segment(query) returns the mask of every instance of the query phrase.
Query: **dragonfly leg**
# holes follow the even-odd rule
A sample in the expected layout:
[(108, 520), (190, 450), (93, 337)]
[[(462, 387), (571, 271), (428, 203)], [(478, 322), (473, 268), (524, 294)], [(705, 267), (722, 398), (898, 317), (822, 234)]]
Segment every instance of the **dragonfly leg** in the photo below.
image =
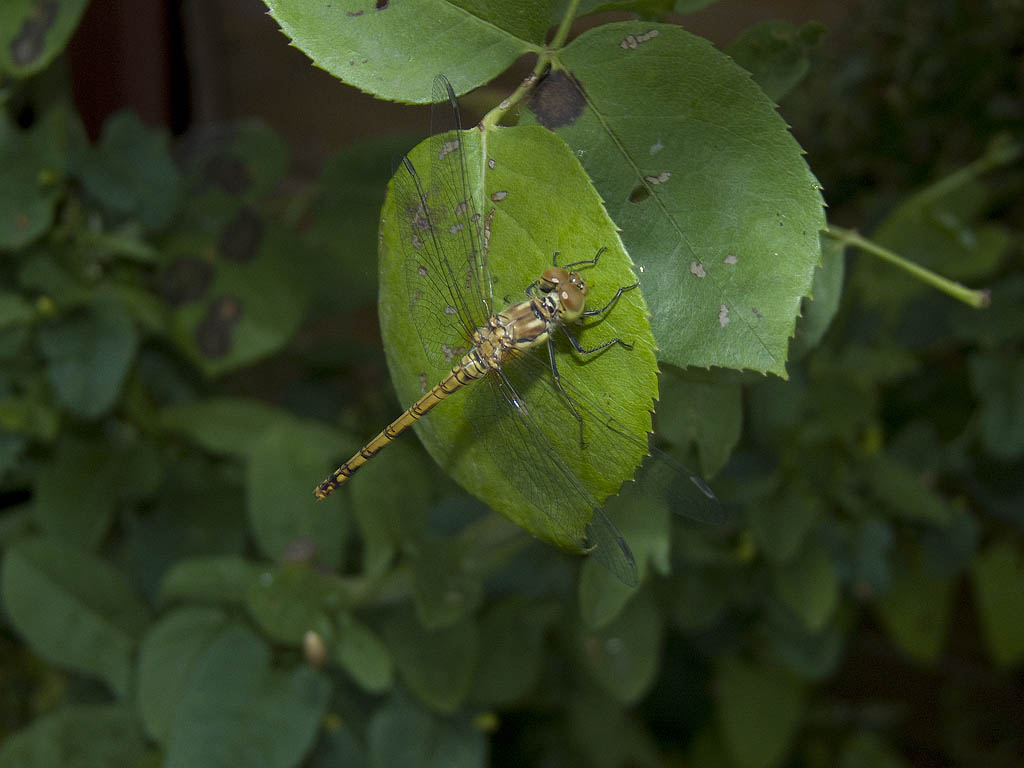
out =
[(561, 328), (569, 339), (576, 351), (581, 354), (587, 355), (596, 353), (616, 344), (621, 346), (628, 350), (633, 349), (634, 345), (624, 341), (617, 337), (592, 348), (586, 348), (582, 347), (572, 334), (568, 330), (565, 326), (561, 326)]
[(619, 288), (613, 298), (603, 307), (599, 309), (589, 310), (582, 312), (580, 316), (587, 317), (600, 315), (609, 310), (617, 301), (624, 291), (631, 290), (639, 286), (639, 280), (637, 282), (627, 286), (623, 286)]
[(582, 417), (577, 410), (572, 400), (562, 386), (561, 377), (556, 362), (554, 344), (550, 334), (547, 339), (547, 344), (549, 353), (550, 363), (553, 379), (557, 388), (564, 398), (569, 409), (578, 422), (580, 443), (581, 448), (585, 446), (583, 430), (584, 426)]
[[(585, 265), (596, 265), (600, 256), (608, 249), (602, 246), (598, 250), (593, 258), (588, 260), (584, 260), (567, 264), (561, 266), (566, 269), (570, 269), (574, 267)], [(557, 260), (558, 251), (554, 254)], [(554, 266), (558, 266), (556, 261)]]

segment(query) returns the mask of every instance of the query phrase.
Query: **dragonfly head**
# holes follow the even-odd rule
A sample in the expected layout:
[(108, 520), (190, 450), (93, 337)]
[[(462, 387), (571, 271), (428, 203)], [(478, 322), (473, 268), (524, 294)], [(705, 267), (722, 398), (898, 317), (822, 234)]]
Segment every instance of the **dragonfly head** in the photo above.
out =
[(588, 287), (582, 277), (576, 272), (569, 272), (561, 267), (554, 266), (546, 269), (538, 283), (539, 289), (546, 294), (553, 295), (560, 306), (562, 319), (567, 322), (575, 320), (580, 316), (583, 310), (588, 292)]

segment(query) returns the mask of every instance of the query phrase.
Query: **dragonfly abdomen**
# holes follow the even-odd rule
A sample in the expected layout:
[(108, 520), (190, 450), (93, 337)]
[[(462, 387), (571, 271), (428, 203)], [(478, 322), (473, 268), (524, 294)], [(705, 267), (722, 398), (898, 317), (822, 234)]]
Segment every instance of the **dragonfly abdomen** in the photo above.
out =
[(337, 469), (314, 490), (317, 499), (323, 499), (346, 482), (356, 471), (413, 424), (450, 395), (487, 374), (491, 367), (482, 359), (479, 349), (475, 347), (465, 355), (446, 377), (422, 396), (390, 424), (367, 443), (350, 459)]

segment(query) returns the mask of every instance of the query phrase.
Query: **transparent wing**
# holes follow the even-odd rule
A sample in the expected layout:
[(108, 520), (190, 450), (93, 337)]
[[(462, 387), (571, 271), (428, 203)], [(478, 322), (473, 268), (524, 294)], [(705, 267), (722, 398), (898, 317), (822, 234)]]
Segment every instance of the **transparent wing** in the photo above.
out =
[(427, 179), (423, 178), (409, 158), (404, 157), (392, 181), (392, 194), (398, 245), (404, 270), (405, 298), (434, 376), (450, 368), (468, 349), (473, 331), (491, 315), (481, 282), (486, 277), (481, 256), (482, 242), (480, 218), (472, 197), (462, 137), (456, 132), (460, 126), (458, 107), (448, 81), (440, 77), (435, 84), (435, 96), (442, 88), (443, 100), (432, 108), (432, 127), (441, 132), (432, 135), (428, 143), (430, 161)]
[[(477, 408), (492, 409), (489, 413), (479, 415), (488, 427), (500, 431), (502, 439), (485, 441), (490, 446), (494, 459), (546, 527), (556, 530), (566, 539), (575, 540), (582, 549), (593, 551), (593, 555), (614, 575), (629, 586), (636, 586), (639, 581), (635, 560), (627, 544), (578, 476), (568, 465), (549, 440), (544, 430), (536, 420), (516, 384), (501, 370), (489, 377), (492, 384), (490, 397), (476, 399)], [(578, 526), (573, 525), (573, 517), (588, 510), (591, 517), (582, 540), (576, 533)]]
[[(562, 376), (562, 388), (584, 421), (584, 441), (601, 449), (592, 453), (595, 461), (601, 462), (610, 469), (630, 459), (640, 447), (648, 454), (635, 478), (637, 487), (631, 493), (661, 500), (677, 515), (707, 524), (720, 525), (728, 520), (728, 514), (706, 482), (696, 474), (650, 443), (648, 439), (639, 439), (622, 425), (626, 419), (615, 414), (622, 409), (614, 402), (599, 403), (572, 381), (575, 377), (571, 361), (558, 366)], [(542, 381), (543, 386), (546, 396), (558, 399), (565, 412), (569, 410), (564, 398), (555, 386), (549, 362), (535, 351), (517, 359), (514, 364), (518, 370), (515, 376)]]

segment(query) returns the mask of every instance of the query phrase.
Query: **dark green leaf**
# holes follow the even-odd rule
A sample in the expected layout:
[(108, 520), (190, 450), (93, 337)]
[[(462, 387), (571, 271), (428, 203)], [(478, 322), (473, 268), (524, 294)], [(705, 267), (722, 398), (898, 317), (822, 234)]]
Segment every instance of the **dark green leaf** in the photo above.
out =
[[(274, 221), (266, 221), (257, 250), (247, 260), (233, 261), (223, 258), (217, 260), (215, 276), (200, 299), (180, 304), (173, 314), (170, 333), (173, 340), (194, 362), (210, 375), (219, 375), (272, 354), (285, 345), (300, 326), (308, 302), (309, 287), (294, 265), (304, 260), (303, 247), (295, 234)], [(204, 232), (203, 247), (211, 246)]]
[(138, 218), (147, 229), (156, 230), (166, 227), (176, 214), (183, 188), (181, 176), (170, 155), (169, 135), (164, 131), (150, 129), (132, 112), (118, 111), (105, 122), (99, 144), (82, 150), (72, 158), (73, 169), (88, 193), (114, 215)]
[[(321, 68), (344, 81), (378, 97), (389, 100), (423, 103), (430, 100), (430, 81), (440, 71), (448, 76), (459, 94), (494, 78), (523, 54), (541, 50), (550, 23), (552, 0), (516, 6), (515, 13), (506, 12), (503, 5), (476, 1), (456, 5), (440, 0), (426, 0), (413, 4), (393, 2), (368, 5), (350, 0), (327, 5), (309, 0), (265, 0), (271, 15), (281, 26), (283, 32)], [(404, 65), (395, 68), (394, 62), (400, 59)]]
[(1024, 613), (1024, 560), (1019, 547), (1008, 541), (997, 542), (975, 558), (972, 569), (972, 578), (978, 611), (988, 652), (997, 665), (1008, 667), (1019, 663), (1024, 657), (1024, 624), (1020, 620)]
[(131, 318), (119, 301), (111, 297), (99, 297), (89, 308), (76, 311), (39, 330), (38, 339), (39, 349), (47, 360), (49, 378), (61, 404), (80, 418), (94, 419), (104, 415), (116, 402), (136, 352), (138, 335)]
[(327, 611), (330, 607), (332, 590), (327, 577), (319, 575), (304, 564), (292, 563), (267, 572), (253, 584), (247, 596), (246, 607), (259, 628), (274, 641), (299, 648), (305, 634), (313, 630), (329, 643), (333, 640), (333, 628)]
[(869, 731), (858, 731), (850, 736), (845, 742), (842, 747), (837, 768), (864, 768), (868, 766), (875, 768), (910, 768), (910, 765), (900, 754), (895, 747), (887, 743), (879, 734)]
[(155, 765), (157, 757), (148, 747), (133, 707), (117, 705), (80, 705), (65, 707), (34, 721), (29, 727), (8, 737), (0, 750), (0, 768), (106, 768), (110, 766), (136, 766)]
[[(62, 109), (52, 109), (41, 117), (31, 131), (20, 130), (4, 113), (0, 113), (0, 168), (4, 169), (3, 182), (0, 186), (0, 250), (14, 250), (22, 248), (43, 234), (50, 226), (63, 186), (65, 140), (63, 136), (68, 130), (69, 113)], [(0, 60), (6, 48), (2, 41), (4, 35), (0, 31)], [(0, 16), (7, 12), (8, 5), (4, 3)], [(0, 29), (8, 29), (1, 22)]]
[(190, 600), (202, 602), (220, 602), (240, 604), (245, 600), (253, 584), (266, 573), (267, 568), (241, 558), (231, 556), (195, 558), (179, 561), (164, 577), (160, 591), (161, 602), (166, 603), (176, 600)]
[(804, 711), (805, 691), (798, 679), (772, 667), (758, 667), (736, 658), (726, 658), (721, 664), (717, 686), (717, 713), (723, 740), (736, 768), (767, 768), (779, 764), (790, 749)]
[(822, 244), (822, 262), (815, 273), (810, 299), (803, 299), (803, 310), (790, 351), (792, 360), (799, 360), (819, 344), (838, 310), (842, 294), (845, 272), (845, 250), (839, 241), (823, 236), (821, 240)]
[(578, 651), (586, 667), (601, 685), (603, 689), (617, 701), (629, 706), (640, 700), (654, 682), (659, 670), (662, 636), (662, 626), (657, 607), (649, 590), (639, 591), (612, 622), (597, 630), (588, 630), (580, 624), (577, 639)]
[(823, 630), (836, 609), (840, 597), (838, 579), (834, 563), (819, 541), (812, 539), (795, 559), (777, 568), (775, 572), (775, 590), (784, 604), (801, 619), (806, 629), (812, 633)]
[(137, 694), (139, 711), (147, 732), (153, 739), (166, 746), (169, 739), (177, 707), (195, 664), (203, 652), (219, 635), (229, 622), (226, 615), (218, 609), (199, 607), (184, 607), (176, 610), (164, 616), (150, 628), (141, 643), (137, 676)]
[[(791, 135), (769, 99), (732, 60), (701, 39), (673, 26), (627, 21), (591, 29), (573, 40), (557, 58), (573, 79), (555, 71), (531, 107), (539, 122), (553, 127), (578, 154), (618, 226), (633, 261), (640, 265), (643, 292), (650, 305), (660, 360), (680, 367), (713, 365), (785, 374), (786, 347), (793, 333), (800, 299), (809, 293), (815, 267), (820, 259), (819, 232), (825, 225), (819, 188)], [(652, 78), (644, 74), (665, 66), (666, 60), (679, 63), (672, 78)]]
[(0, 295), (0, 329), (28, 324), (35, 316), (36, 312), (31, 303), (17, 293), (3, 292)]
[(472, 695), (474, 701), (493, 706), (507, 705), (529, 695), (538, 682), (544, 656), (543, 639), (548, 626), (555, 617), (557, 608), (554, 604), (532, 603), (520, 598), (507, 598), (490, 604), (481, 618), (480, 658)]
[(482, 586), (478, 578), (467, 572), (465, 561), (465, 543), (457, 539), (429, 539), (421, 543), (414, 567), (413, 591), (417, 614), (423, 626), (429, 630), (437, 629), (457, 623), (470, 615), (477, 607), (481, 598)]
[(387, 644), (391, 651), (399, 674), (406, 686), (428, 707), (440, 713), (451, 714), (459, 708), (470, 690), (479, 652), (480, 634), (476, 624), (468, 620), (436, 631), (429, 631), (422, 626), (410, 610), (392, 615), (384, 625), (383, 632)]
[(982, 443), (988, 453), (997, 458), (1007, 461), (1019, 457), (1024, 451), (1024, 357), (1009, 358), (999, 354), (976, 354), (969, 359), (971, 388), (981, 403), (980, 422)]
[(939, 658), (943, 648), (951, 615), (954, 584), (951, 580), (934, 576), (928, 569), (919, 554), (903, 552), (896, 560), (900, 565), (888, 590), (877, 603), (878, 615), (893, 641), (912, 658), (922, 664), (934, 664)]
[(228, 626), (196, 657), (177, 706), (164, 765), (169, 768), (260, 766), (267, 768), (291, 768), (298, 765), (312, 746), (330, 694), (330, 684), (318, 673), (305, 666), (283, 669), (271, 668), (269, 648), (260, 638), (241, 626)]
[(778, 20), (770, 20), (756, 24), (742, 32), (726, 51), (738, 64), (750, 72), (757, 83), (772, 101), (778, 102), (803, 79), (810, 67), (810, 54), (818, 46), (826, 31), (825, 27), (817, 22), (809, 22), (798, 28), (789, 22)]
[(206, 449), (215, 453), (248, 457), (265, 432), (274, 426), (293, 421), (293, 417), (287, 412), (257, 400), (233, 397), (212, 397), (167, 407), (160, 412), (160, 425), (165, 429), (182, 434)]
[(748, 508), (747, 519), (751, 534), (767, 558), (774, 563), (786, 563), (801, 549), (809, 533), (823, 516), (823, 501), (800, 482), (786, 486), (781, 495), (752, 505)]
[(359, 686), (368, 692), (378, 694), (390, 689), (393, 682), (393, 664), (391, 656), (386, 646), (372, 630), (349, 614), (340, 614), (336, 621), (336, 637), (333, 658)]
[(312, 422), (282, 422), (269, 427), (252, 447), (247, 472), (248, 506), (251, 526), (261, 550), (275, 561), (285, 558), (291, 546), (304, 541), (315, 544), (315, 556), (319, 562), (333, 568), (339, 566), (347, 525), (344, 507), (337, 501), (317, 501), (313, 494), (314, 485), (328, 473), (336, 456), (354, 454), (355, 444), (336, 429)]
[(696, 446), (700, 460), (701, 475), (712, 478), (725, 464), (739, 440), (743, 418), (741, 385), (737, 380), (723, 376), (721, 371), (711, 373), (693, 369), (683, 371), (670, 367), (662, 373), (660, 400), (657, 410), (657, 435), (682, 449), (691, 444)]
[(149, 619), (148, 612), (122, 574), (100, 558), (45, 538), (37, 537), (20, 540), (5, 555), (2, 568), (2, 592), (4, 604), (14, 626), (37, 654), (53, 662), (103, 679), (121, 696), (128, 694), (136, 645)]
[[(0, 6), (0, 70), (16, 77), (24, 77), (40, 72), (56, 58), (66, 46), (76, 28), (89, 0), (9, 0)], [(5, 167), (1, 161), (0, 167)]]
[(485, 768), (488, 756), (487, 741), (483, 733), (464, 720), (444, 720), (420, 709), (405, 696), (394, 695), (385, 706), (377, 710), (369, 726), (369, 744), (374, 766), (402, 766), (406, 768)]

